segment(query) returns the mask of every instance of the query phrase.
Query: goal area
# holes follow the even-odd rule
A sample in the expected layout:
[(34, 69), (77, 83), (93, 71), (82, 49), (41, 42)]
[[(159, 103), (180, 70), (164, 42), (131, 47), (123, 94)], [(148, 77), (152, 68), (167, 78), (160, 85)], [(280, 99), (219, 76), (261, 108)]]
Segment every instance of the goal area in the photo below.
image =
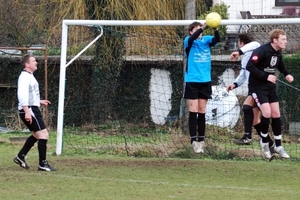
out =
[[(185, 60), (183, 49), (183, 40), (186, 35), (186, 27), (196, 20), (151, 20), (147, 21), (95, 20), (62, 20), (62, 35), (57, 117), (56, 155), (60, 155), (64, 152), (73, 153), (96, 153), (123, 154), (128, 156), (145, 157), (172, 157), (191, 158), (199, 156), (194, 154), (191, 147), (188, 129), (188, 105), (182, 97)], [(242, 33), (248, 33), (261, 44), (269, 42), (269, 31), (275, 28), (280, 28), (286, 31), (288, 39), (288, 47), (282, 52), (287, 66), (295, 78), (295, 83), (288, 85), (283, 76), (279, 75), (278, 90), (283, 126), (283, 138), (288, 142), (284, 149), (291, 155), (291, 160), (299, 160), (298, 130), (299, 114), (300, 109), (297, 103), (299, 96), (299, 88), (300, 68), (294, 63), (300, 48), (300, 18), (289, 18), (265, 19), (257, 19), (221, 20), (221, 26), (226, 31), (221, 34), (221, 42), (216, 46), (211, 48), (212, 60), (212, 77), (213, 93), (212, 98), (208, 102), (206, 113), (206, 152), (201, 156), (219, 159), (261, 159), (259, 138), (253, 129), (254, 141), (252, 145), (240, 147), (232, 143), (232, 139), (239, 138), (243, 135), (243, 114), (241, 110), (241, 106), (248, 93), (247, 84), (227, 93), (224, 88), (235, 81), (240, 69), (240, 61), (230, 62), (229, 57), (230, 53), (237, 49), (237, 34)], [(84, 27), (84, 31), (91, 31), (94, 36), (78, 54), (71, 56), (67, 54), (70, 42), (68, 35), (71, 31), (76, 31), (79, 26)], [(89, 48), (93, 49), (94, 55), (88, 56), (82, 54)], [(209, 27), (203, 34), (212, 34)]]

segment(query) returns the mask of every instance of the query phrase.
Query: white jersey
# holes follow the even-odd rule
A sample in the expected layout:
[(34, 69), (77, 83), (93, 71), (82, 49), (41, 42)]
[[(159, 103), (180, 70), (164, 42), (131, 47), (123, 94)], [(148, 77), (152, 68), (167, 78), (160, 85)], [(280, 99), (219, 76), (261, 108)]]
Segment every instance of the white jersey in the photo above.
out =
[(260, 46), (260, 43), (254, 41), (247, 44), (240, 48), (240, 50), (244, 53), (243, 57), (241, 61), (241, 69), (239, 75), (235, 80), (234, 82), (239, 86), (241, 86), (245, 81), (249, 79), (250, 72), (247, 70), (246, 69), (247, 64), (254, 50)]
[(26, 71), (22, 71), (18, 79), (18, 85), (17, 94), (19, 103), (18, 104), (18, 109), (21, 110), (22, 108), (22, 106), (36, 106), (40, 107), (40, 98), (39, 85), (32, 73)]

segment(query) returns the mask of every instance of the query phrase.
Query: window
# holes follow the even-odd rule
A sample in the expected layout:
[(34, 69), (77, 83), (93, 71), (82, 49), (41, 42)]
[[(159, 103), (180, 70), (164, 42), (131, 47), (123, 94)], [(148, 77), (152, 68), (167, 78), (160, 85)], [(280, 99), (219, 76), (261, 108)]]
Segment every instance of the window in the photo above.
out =
[(275, 0), (275, 6), (300, 6), (300, 0)]

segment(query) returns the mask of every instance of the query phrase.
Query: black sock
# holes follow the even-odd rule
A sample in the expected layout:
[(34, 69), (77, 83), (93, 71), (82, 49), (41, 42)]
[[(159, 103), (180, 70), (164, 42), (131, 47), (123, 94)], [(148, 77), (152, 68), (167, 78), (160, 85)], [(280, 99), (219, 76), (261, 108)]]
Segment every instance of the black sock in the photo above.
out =
[(274, 133), (275, 143), (276, 146), (281, 146), (281, 139), (277, 139), (275, 138), (279, 138), (277, 137), (281, 138), (281, 122), (280, 118), (272, 118), (271, 122), (273, 133)]
[[(261, 133), (266, 134), (270, 135), (268, 133), (269, 128), (270, 118), (265, 118), (263, 115), (261, 118), (260, 129), (261, 129)], [(263, 144), (264, 143), (268, 143), (269, 141), (269, 139), (267, 139), (271, 136), (263, 137), (261, 134)]]
[[(253, 127), (256, 129), (258, 135), (262, 138), (262, 136), (260, 130), (260, 124), (261, 123), (257, 124)], [(269, 142), (269, 147), (272, 147), (274, 144), (273, 140), (271, 138), (269, 133), (268, 136), (266, 138)]]
[(253, 126), (255, 129), (258, 135), (260, 135), (260, 124), (260, 123)]
[(46, 158), (47, 144), (47, 140), (43, 139), (39, 139), (38, 144), (39, 159), (39, 163), (43, 163), (41, 162), (46, 160)]
[(252, 137), (252, 132), (251, 134), (252, 130), (253, 122), (254, 117), (253, 110), (252, 106), (247, 105), (243, 105), (244, 119), (244, 126), (245, 136), (247, 136), (250, 140)]
[(32, 135), (28, 137), (22, 148), (18, 154), (18, 157), (22, 159), (25, 157), (37, 140), (33, 135)]
[(191, 144), (194, 140), (195, 142), (197, 138), (197, 113), (193, 112), (189, 112), (189, 129), (191, 141)]
[(198, 124), (198, 142), (204, 141), (205, 135), (206, 124), (205, 123), (205, 114), (203, 113), (198, 113), (197, 126)]

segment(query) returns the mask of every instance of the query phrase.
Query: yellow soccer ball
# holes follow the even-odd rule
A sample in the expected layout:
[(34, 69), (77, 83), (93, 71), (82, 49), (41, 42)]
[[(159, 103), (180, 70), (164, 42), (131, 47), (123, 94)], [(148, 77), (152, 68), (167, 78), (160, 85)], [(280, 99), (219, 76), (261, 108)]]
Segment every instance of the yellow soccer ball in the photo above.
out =
[(218, 13), (214, 12), (212, 12), (208, 14), (205, 19), (206, 21), (206, 25), (211, 28), (216, 28), (220, 25), (221, 21), (221, 17)]

